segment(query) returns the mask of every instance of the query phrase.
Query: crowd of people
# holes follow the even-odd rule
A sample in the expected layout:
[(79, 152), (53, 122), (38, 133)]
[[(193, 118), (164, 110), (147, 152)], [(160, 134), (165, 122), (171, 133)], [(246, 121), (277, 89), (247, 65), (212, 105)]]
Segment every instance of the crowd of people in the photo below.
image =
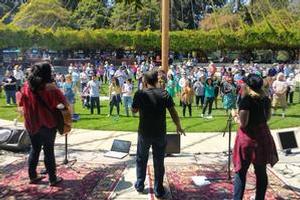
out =
[[(130, 109), (134, 91), (139, 90), (143, 88), (142, 79), (144, 73), (156, 69), (158, 72), (158, 86), (166, 90), (171, 97), (177, 98), (182, 109), (182, 114), (185, 118), (187, 108), (190, 118), (193, 114), (193, 107), (200, 111), (200, 116), (209, 119), (213, 118), (213, 104), (215, 109), (223, 108), (227, 115), (232, 109), (236, 109), (240, 98), (241, 90), (246, 74), (253, 73), (260, 75), (264, 80), (263, 87), (272, 101), (273, 114), (275, 114), (277, 109), (282, 108), (281, 116), (285, 118), (285, 111), (288, 105), (294, 103), (294, 93), (296, 89), (296, 82), (295, 75), (298, 71), (291, 65), (274, 63), (271, 67), (267, 67), (256, 64), (250, 65), (242, 65), (237, 61), (232, 65), (227, 67), (223, 66), (218, 69), (215, 64), (211, 63), (207, 66), (194, 66), (192, 62), (188, 62), (171, 65), (169, 71), (165, 73), (162, 69), (158, 67), (152, 62), (135, 62), (132, 66), (125, 63), (118, 67), (105, 61), (103, 64), (95, 65), (89, 63), (85, 64), (70, 64), (67, 75), (57, 73), (55, 79), (56, 83), (62, 90), (71, 104), (75, 104), (75, 99), (76, 93), (80, 94), (83, 106), (90, 109), (91, 114), (95, 113), (93, 108), (97, 108), (97, 114), (100, 114), (99, 89), (109, 97), (109, 112), (107, 116), (113, 115), (113, 108), (116, 107), (117, 115), (120, 115), (120, 104), (124, 105), (124, 109), (126, 116), (130, 116)], [(108, 91), (103, 91), (103, 84), (108, 84)], [(222, 105), (218, 105), (220, 101), (221, 99)]]

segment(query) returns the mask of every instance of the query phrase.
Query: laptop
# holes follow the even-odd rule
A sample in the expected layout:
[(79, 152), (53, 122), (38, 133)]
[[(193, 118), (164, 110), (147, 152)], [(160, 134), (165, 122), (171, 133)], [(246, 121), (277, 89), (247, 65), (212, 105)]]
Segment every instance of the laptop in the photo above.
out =
[(111, 150), (104, 154), (105, 157), (109, 157), (121, 159), (128, 155), (130, 150), (131, 144), (131, 142), (129, 141), (114, 139), (111, 149)]

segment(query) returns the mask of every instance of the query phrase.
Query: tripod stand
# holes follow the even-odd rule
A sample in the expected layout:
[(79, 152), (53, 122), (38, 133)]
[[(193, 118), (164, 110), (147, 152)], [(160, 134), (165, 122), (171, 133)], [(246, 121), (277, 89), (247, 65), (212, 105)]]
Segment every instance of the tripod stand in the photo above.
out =
[[(65, 134), (65, 154), (63, 162), (64, 165), (67, 165), (70, 161), (68, 159), (68, 134)], [(75, 164), (75, 163), (77, 160), (78, 159), (74, 159), (74, 161), (73, 159), (71, 165), (68, 166), (70, 167)]]
[(232, 122), (233, 118), (232, 117), (231, 113), (230, 113), (227, 120), (226, 126), (223, 133), (223, 138), (228, 130), (228, 137), (229, 135), (228, 144), (228, 156), (227, 160), (228, 158), (227, 169), (227, 178), (206, 178), (206, 180), (211, 181), (219, 181), (226, 180), (230, 181), (231, 179), (231, 169), (230, 171), (231, 165), (231, 138)]

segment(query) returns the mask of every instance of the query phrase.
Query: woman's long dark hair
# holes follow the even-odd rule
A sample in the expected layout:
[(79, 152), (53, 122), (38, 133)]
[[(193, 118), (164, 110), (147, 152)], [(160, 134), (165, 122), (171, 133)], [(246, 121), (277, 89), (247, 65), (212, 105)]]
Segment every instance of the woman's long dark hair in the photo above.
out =
[(50, 64), (46, 62), (41, 62), (43, 63), (38, 63), (34, 64), (31, 68), (30, 73), (28, 77), (28, 81), (30, 89), (34, 92), (36, 92), (41, 89), (44, 88), (45, 84), (53, 82), (52, 81), (51, 65)]

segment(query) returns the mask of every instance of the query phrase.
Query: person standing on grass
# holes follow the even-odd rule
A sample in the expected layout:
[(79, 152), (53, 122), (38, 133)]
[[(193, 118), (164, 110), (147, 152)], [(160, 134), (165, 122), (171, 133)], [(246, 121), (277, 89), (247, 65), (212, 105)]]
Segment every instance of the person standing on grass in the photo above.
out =
[(236, 86), (234, 83), (233, 78), (232, 76), (228, 76), (222, 86), (223, 100), (223, 106), (226, 111), (226, 114), (230, 114), (228, 113), (231, 112), (232, 109), (236, 109), (236, 103), (237, 93), (236, 95), (237, 90)]
[(293, 104), (293, 99), (296, 86), (296, 82), (295, 77), (293, 73), (290, 73), (288, 78), (287, 79), (288, 91), (286, 97), (287, 102), (289, 102), (289, 104)]
[(212, 78), (214, 87), (214, 98), (215, 96), (214, 100), (215, 104), (215, 109), (218, 109), (218, 95), (219, 97), (221, 83), (217, 76), (213, 76)]
[(63, 92), (67, 100), (71, 107), (71, 112), (73, 116), (74, 113), (75, 96), (74, 90), (74, 86), (72, 81), (72, 77), (71, 74), (67, 74), (65, 77), (65, 82), (63, 84)]
[(204, 101), (204, 92), (205, 82), (205, 78), (206, 77), (202, 76), (194, 83), (193, 87), (194, 93), (195, 91), (196, 105), (197, 109), (199, 109), (199, 103), (201, 104), (201, 108), (203, 107)]
[(16, 104), (16, 82), (17, 82), (11, 71), (6, 71), (5, 76), (2, 81), (2, 83), (5, 93), (6, 99), (6, 103), (7, 105), (11, 105), (11, 99), (13, 104)]
[(158, 71), (149, 71), (144, 74), (144, 84), (145, 88), (136, 92), (134, 96), (132, 108), (133, 113), (139, 112), (138, 144), (137, 145), (136, 170), (137, 180), (134, 185), (136, 190), (139, 192), (144, 192), (144, 183), (145, 179), (150, 146), (152, 146), (154, 169), (154, 192), (156, 197), (161, 199), (165, 194), (165, 190), (163, 185), (164, 173), (165, 173), (164, 162), (166, 143), (166, 109), (168, 109), (175, 125), (177, 133), (185, 135), (185, 133), (181, 126), (179, 117), (175, 109), (173, 100), (167, 92), (161, 88), (157, 88), (158, 80)]
[[(213, 118), (211, 114), (212, 112), (212, 108), (215, 97), (215, 93), (214, 95), (215, 89), (213, 84), (213, 80), (211, 78), (207, 78), (205, 85), (204, 91), (205, 101), (201, 116), (202, 118), (205, 117), (209, 119)], [(206, 117), (205, 115), (207, 107), (208, 107), (208, 116)]]
[(110, 117), (111, 116), (113, 111), (113, 107), (116, 106), (117, 112), (117, 116), (121, 115), (120, 114), (120, 110), (121, 96), (121, 89), (118, 78), (114, 77), (112, 77), (111, 83), (109, 87), (109, 94), (110, 104), (109, 102), (110, 108), (110, 113), (109, 111), (108, 117)]
[(288, 85), (286, 81), (285, 80), (284, 75), (281, 71), (279, 74), (278, 72), (277, 78), (273, 83), (272, 87), (274, 92), (273, 97), (272, 105), (273, 109), (273, 114), (275, 114), (278, 107), (281, 107), (282, 109), (282, 118), (286, 117), (285, 116), (285, 111), (287, 107), (286, 95), (288, 87)]
[(262, 88), (263, 84), (263, 79), (259, 76), (255, 74), (249, 74), (245, 80), (246, 86), (243, 90), (242, 98), (239, 104), (239, 109), (238, 113), (232, 113), (234, 119), (239, 125), (234, 147), (233, 152), (233, 161), (235, 174), (234, 179), (234, 189), (233, 200), (241, 200), (243, 199), (246, 182), (246, 177), (248, 169), (251, 163), (254, 165), (256, 180), (256, 191), (255, 200), (264, 200), (266, 191), (267, 190), (268, 180), (266, 169), (267, 164), (275, 165), (278, 161), (278, 157), (276, 147), (274, 141), (267, 123), (271, 115), (271, 102), (268, 96)]
[(190, 81), (187, 81), (185, 86), (184, 87), (182, 91), (181, 98), (181, 100), (183, 108), (183, 117), (185, 117), (186, 109), (187, 106), (189, 111), (189, 116), (192, 117), (192, 105), (194, 97), (194, 91), (193, 89)]
[(125, 108), (126, 116), (129, 117), (129, 108), (130, 110), (132, 106), (133, 96), (132, 98), (133, 92), (133, 88), (132, 79), (127, 79), (126, 83), (122, 86), (122, 90), (124, 106)]
[(168, 74), (168, 78), (167, 85), (166, 89), (167, 89), (169, 95), (173, 98), (175, 97), (176, 81), (174, 80), (174, 76), (172, 74)]
[(100, 115), (100, 94), (99, 90), (100, 90), (101, 83), (97, 78), (96, 74), (92, 74), (92, 76), (91, 80), (87, 83), (87, 87), (84, 89), (89, 91), (90, 109), (91, 114), (94, 114), (94, 109), (96, 106), (97, 110), (97, 114)]
[(44, 177), (38, 175), (36, 170), (39, 160), (40, 151), (43, 147), (44, 155), (44, 161), (47, 173), (48, 173), (49, 177), (50, 186), (54, 186), (61, 182), (63, 178), (56, 176), (56, 167), (54, 150), (54, 146), (56, 135), (56, 128), (57, 124), (53, 114), (42, 104), (39, 98), (43, 100), (53, 112), (60, 107), (68, 107), (67, 101), (61, 90), (57, 88), (53, 82), (50, 63), (39, 63), (32, 66), (27, 80), (18, 95), (18, 106), (23, 109), (25, 127), (30, 136), (31, 144), (31, 149), (28, 160), (28, 171), (30, 180), (30, 184), (38, 184)]

